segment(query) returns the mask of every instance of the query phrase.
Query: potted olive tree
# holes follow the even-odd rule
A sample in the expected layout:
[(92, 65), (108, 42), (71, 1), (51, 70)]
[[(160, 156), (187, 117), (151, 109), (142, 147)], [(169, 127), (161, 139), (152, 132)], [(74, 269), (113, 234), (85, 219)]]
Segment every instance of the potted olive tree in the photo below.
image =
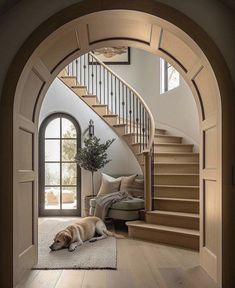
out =
[(77, 153), (75, 157), (75, 160), (80, 167), (91, 172), (92, 180), (92, 195), (94, 198), (94, 173), (105, 166), (105, 165), (111, 161), (111, 159), (108, 159), (107, 150), (110, 146), (115, 140), (115, 139), (108, 140), (104, 143), (102, 144), (100, 143), (100, 139), (95, 136), (91, 136), (93, 137), (86, 138), (84, 141), (84, 147), (80, 148)]

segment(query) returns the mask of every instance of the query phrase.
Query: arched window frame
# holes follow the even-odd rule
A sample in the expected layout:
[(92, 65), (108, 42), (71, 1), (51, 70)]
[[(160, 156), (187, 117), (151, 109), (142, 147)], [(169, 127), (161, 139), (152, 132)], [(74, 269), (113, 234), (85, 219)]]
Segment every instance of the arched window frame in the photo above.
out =
[[(79, 124), (74, 117), (66, 113), (62, 112), (58, 112), (48, 115), (43, 121), (40, 126), (39, 133), (39, 202), (38, 200), (39, 206), (39, 216), (81, 216), (81, 169), (79, 165), (77, 165), (77, 171), (76, 176), (77, 180), (76, 187), (77, 209), (61, 209), (62, 204), (60, 200), (60, 209), (45, 209), (45, 186), (46, 188), (45, 181), (45, 137), (46, 129), (50, 122), (57, 118), (61, 118), (60, 119), (64, 118), (72, 122), (76, 130), (76, 134), (77, 146), (76, 153), (81, 145), (81, 129)], [(60, 138), (54, 138), (60, 140), (60, 161), (58, 162), (63, 163), (61, 156), (61, 143), (63, 138), (61, 136), (61, 127), (60, 129)], [(62, 186), (60, 182), (60, 193), (62, 193), (61, 190)], [(60, 177), (61, 179), (61, 165), (60, 163)], [(62, 195), (59, 199), (61, 200)], [(60, 125), (61, 126), (61, 122)]]

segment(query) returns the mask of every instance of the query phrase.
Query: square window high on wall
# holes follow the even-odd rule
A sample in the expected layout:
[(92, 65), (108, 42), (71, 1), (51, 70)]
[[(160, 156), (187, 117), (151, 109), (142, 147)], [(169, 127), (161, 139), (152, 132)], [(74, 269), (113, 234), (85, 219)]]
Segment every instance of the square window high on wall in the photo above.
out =
[(178, 71), (170, 64), (166, 61), (164, 59), (160, 58), (160, 78), (161, 76), (160, 83), (161, 83), (160, 88), (160, 93), (162, 94), (175, 88), (179, 86), (180, 84), (180, 75)]

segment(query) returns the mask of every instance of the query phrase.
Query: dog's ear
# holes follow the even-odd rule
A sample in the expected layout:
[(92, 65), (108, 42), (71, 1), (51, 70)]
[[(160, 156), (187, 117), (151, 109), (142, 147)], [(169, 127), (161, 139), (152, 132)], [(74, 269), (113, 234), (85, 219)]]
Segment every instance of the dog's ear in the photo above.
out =
[(63, 234), (64, 241), (68, 244), (71, 242), (72, 238), (72, 236), (68, 233), (67, 232)]

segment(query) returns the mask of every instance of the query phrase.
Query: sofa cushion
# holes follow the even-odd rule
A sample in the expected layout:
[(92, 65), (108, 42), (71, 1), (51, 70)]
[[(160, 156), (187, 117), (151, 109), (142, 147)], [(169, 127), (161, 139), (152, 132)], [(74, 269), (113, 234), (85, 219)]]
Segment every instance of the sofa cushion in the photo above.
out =
[(114, 178), (110, 176), (103, 173), (102, 174), (102, 182), (99, 191), (97, 195), (99, 196), (104, 195), (115, 192), (119, 191), (120, 186), (122, 177), (118, 178)]
[(126, 192), (127, 192), (132, 196), (138, 198), (143, 198), (144, 196), (144, 179), (135, 179), (135, 181), (130, 182), (132, 183), (127, 184), (126, 188)]
[(126, 188), (133, 183), (135, 179), (137, 176), (137, 174), (136, 174), (129, 176), (125, 176), (121, 177), (121, 180), (120, 191), (126, 191)]
[[(120, 210), (140, 210), (144, 208), (144, 199), (134, 198), (129, 200), (124, 200), (117, 202), (112, 205), (111, 209)], [(95, 198), (94, 198), (90, 200), (90, 205), (91, 207), (95, 207), (96, 203)]]

